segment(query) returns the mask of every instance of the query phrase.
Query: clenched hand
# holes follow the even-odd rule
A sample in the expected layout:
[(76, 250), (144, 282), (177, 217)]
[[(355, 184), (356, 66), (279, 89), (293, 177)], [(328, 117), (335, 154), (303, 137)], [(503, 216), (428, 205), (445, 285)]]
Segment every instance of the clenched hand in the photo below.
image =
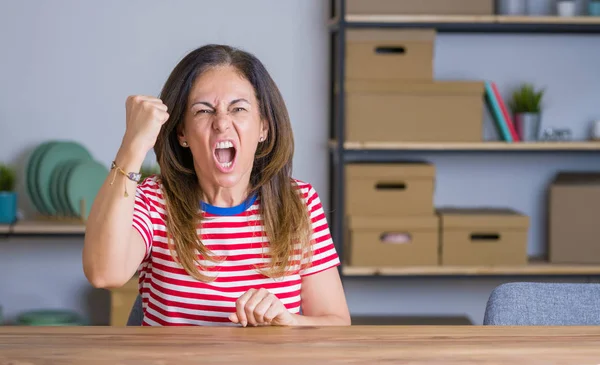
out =
[(231, 314), (228, 318), (235, 323), (239, 323), (244, 327), (248, 325), (257, 326), (264, 326), (268, 325), (279, 326), (292, 326), (296, 324), (295, 316), (288, 311), (284, 305), (276, 296), (262, 287), (260, 290), (250, 289), (237, 299), (236, 304), (236, 312)]
[(169, 118), (168, 109), (161, 99), (149, 96), (137, 95), (127, 97), (126, 106), (126, 131), (123, 140), (123, 145), (138, 149), (145, 153), (152, 149), (157, 139), (159, 133), (162, 126)]

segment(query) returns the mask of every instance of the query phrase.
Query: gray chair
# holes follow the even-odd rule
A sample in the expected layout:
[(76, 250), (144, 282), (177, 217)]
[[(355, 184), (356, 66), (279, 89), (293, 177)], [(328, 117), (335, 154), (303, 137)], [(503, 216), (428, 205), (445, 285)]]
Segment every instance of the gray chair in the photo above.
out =
[(142, 299), (140, 295), (138, 295), (133, 305), (128, 318), (127, 325), (128, 326), (141, 326), (143, 321)]
[(600, 325), (600, 284), (582, 283), (535, 283), (523, 282), (502, 284), (493, 290), (487, 302), (483, 324), (490, 325), (562, 326), (577, 325)]

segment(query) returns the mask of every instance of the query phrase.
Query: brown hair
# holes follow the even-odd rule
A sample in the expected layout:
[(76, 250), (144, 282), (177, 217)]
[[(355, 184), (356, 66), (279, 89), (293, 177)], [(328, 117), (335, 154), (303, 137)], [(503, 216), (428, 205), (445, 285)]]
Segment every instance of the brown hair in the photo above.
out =
[(202, 223), (198, 204), (203, 195), (194, 169), (192, 153), (178, 144), (177, 129), (183, 122), (187, 107), (189, 94), (196, 79), (204, 72), (211, 68), (226, 65), (235, 67), (253, 86), (259, 105), (260, 117), (268, 123), (269, 132), (265, 141), (258, 146), (250, 179), (250, 194), (259, 194), (261, 215), (269, 244), (270, 265), (264, 271), (265, 275), (279, 277), (299, 268), (300, 263), (307, 264), (311, 251), (311, 227), (309, 213), (291, 177), (294, 146), (292, 130), (287, 109), (280, 91), (261, 62), (251, 54), (225, 45), (206, 45), (191, 52), (176, 65), (162, 89), (160, 97), (169, 110), (170, 117), (161, 130), (154, 148), (161, 171), (161, 182), (166, 202), (167, 216), (166, 223), (171, 250), (176, 252), (176, 258), (189, 274), (198, 280), (209, 281), (210, 277), (201, 274), (198, 268), (198, 258), (214, 261), (219, 261), (202, 243), (196, 232), (197, 225)]

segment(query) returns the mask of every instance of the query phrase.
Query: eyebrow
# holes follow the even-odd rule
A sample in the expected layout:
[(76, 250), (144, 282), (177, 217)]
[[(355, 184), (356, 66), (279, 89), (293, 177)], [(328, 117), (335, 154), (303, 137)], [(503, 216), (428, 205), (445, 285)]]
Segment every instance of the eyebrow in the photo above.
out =
[[(195, 106), (197, 104), (201, 104), (209, 107), (213, 109), (215, 109), (214, 105), (211, 104), (211, 103), (204, 101), (199, 101), (192, 104), (191, 107)], [(250, 104), (250, 102), (243, 98), (239, 98), (234, 100), (229, 103), (229, 106), (233, 105), (240, 102), (245, 102), (249, 104)]]

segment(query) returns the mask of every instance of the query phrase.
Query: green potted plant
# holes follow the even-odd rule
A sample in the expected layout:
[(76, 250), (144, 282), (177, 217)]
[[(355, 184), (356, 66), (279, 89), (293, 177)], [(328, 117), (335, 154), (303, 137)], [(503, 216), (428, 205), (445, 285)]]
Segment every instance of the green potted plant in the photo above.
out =
[(524, 83), (518, 89), (513, 92), (510, 105), (515, 123), (515, 127), (519, 136), (522, 141), (533, 141), (539, 138), (542, 110), (542, 100), (545, 90), (536, 90), (532, 84)]
[(0, 164), (0, 224), (11, 224), (16, 221), (17, 211), (17, 194), (15, 190), (16, 174), (14, 169), (4, 164)]

